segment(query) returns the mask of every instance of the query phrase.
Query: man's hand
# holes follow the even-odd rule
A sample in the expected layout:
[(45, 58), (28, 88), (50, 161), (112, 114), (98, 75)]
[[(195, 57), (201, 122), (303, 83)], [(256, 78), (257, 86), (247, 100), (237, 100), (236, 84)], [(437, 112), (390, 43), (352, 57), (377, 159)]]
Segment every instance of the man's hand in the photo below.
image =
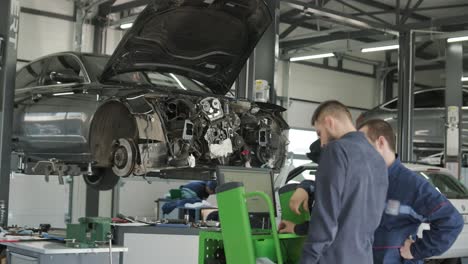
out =
[(295, 224), (289, 221), (283, 220), (282, 220), (279, 225), (278, 228), (279, 233), (294, 233)]
[(293, 195), (292, 196), (289, 202), (289, 205), (290, 209), (298, 215), (302, 214), (301, 213), (299, 209), (299, 208), (302, 202), (303, 208), (304, 210), (308, 212), (309, 210), (308, 205), (308, 201), (309, 197), (307, 192), (302, 188), (297, 188)]
[(406, 259), (410, 260), (414, 258), (411, 253), (410, 247), (414, 242), (413, 240), (409, 239), (408, 239), (404, 242), (404, 246), (400, 249), (401, 258), (402, 256), (405, 260)]

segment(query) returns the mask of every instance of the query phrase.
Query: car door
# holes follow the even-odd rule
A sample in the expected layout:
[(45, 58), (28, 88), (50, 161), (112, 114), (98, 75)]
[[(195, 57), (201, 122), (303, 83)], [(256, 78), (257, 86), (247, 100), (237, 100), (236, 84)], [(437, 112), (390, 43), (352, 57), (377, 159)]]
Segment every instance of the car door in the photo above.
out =
[(24, 129), (24, 119), (26, 110), (30, 105), (34, 103), (35, 98), (32, 97), (32, 91), (35, 87), (39, 86), (42, 80), (43, 74), (49, 58), (44, 58), (33, 62), (20, 69), (16, 74), (14, 107), (13, 128), (13, 132), (12, 136), (14, 144), (13, 145), (13, 150), (20, 152), (27, 151), (29, 146), (26, 136), (26, 132)]
[(88, 137), (90, 121), (98, 104), (97, 95), (88, 93), (86, 88), (90, 83), (89, 77), (79, 57), (72, 54), (59, 54), (49, 58), (41, 83), (30, 91), (32, 97), (36, 99), (26, 107), (24, 118), (24, 129), (29, 151), (42, 158), (56, 158), (66, 160), (75, 160), (81, 156), (86, 159), (89, 154)]

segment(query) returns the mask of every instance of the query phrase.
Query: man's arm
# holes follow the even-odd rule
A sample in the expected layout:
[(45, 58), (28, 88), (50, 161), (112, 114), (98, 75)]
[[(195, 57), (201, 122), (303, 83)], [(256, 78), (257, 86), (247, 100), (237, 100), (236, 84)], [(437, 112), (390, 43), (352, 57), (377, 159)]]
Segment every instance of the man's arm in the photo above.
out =
[(290, 199), (289, 204), (290, 209), (294, 212), (299, 215), (301, 214), (300, 209), (299, 211), (301, 204), (305, 211), (310, 212), (314, 199), (315, 185), (315, 181), (309, 180), (303, 180), (299, 185), (293, 195)]
[(439, 192), (429, 183), (425, 182), (420, 188), (418, 197), (415, 203), (415, 209), (425, 217), (424, 222), (430, 224), (430, 230), (423, 231), (423, 237), (416, 239), (416, 241), (410, 245), (409, 251), (414, 259), (419, 260), (438, 255), (440, 255), (450, 248), (455, 241), (464, 226), (464, 221), (462, 217), (455, 207)]
[(426, 220), (430, 225), (430, 230), (423, 231), (423, 237), (418, 239), (411, 245), (410, 250), (414, 259), (423, 259), (434, 256), (441, 255), (451, 247), (460, 233), (464, 225), (464, 221), (463, 218), (454, 206), (446, 199), (434, 208), (432, 212), (430, 212)]
[(344, 188), (347, 163), (347, 159), (345, 154), (339, 144), (332, 144), (323, 151), (320, 166), (316, 178), (315, 204), (311, 214), (309, 226), (308, 238), (303, 247), (301, 263), (313, 264), (318, 262), (323, 253), (335, 239), (338, 228), (338, 220), (341, 209), (341, 198)]

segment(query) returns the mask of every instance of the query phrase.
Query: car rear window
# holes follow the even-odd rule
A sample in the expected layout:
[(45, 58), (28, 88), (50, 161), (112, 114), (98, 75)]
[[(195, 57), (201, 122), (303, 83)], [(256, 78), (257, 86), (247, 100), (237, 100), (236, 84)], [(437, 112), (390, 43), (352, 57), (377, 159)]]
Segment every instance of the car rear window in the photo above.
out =
[(428, 180), (437, 189), (449, 199), (468, 199), (468, 189), (461, 183), (450, 175), (439, 171), (425, 171), (423, 172), (417, 172), (422, 176)]

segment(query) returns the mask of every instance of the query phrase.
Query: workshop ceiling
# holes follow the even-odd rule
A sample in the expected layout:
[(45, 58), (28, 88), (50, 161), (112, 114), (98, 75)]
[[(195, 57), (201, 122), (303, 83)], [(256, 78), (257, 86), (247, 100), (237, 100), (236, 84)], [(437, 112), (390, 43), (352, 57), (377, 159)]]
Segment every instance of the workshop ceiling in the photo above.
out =
[[(454, 32), (468, 29), (468, 18), (464, 18), (468, 12), (468, 2), (463, 0), (330, 0), (281, 0), (280, 5), (280, 47), (284, 54), (290, 54), (318, 50), (326, 44), (327, 47), (340, 47), (393, 40), (397, 38), (395, 34), (384, 33), (385, 29), (396, 32), (403, 27), (415, 27), (419, 30), (438, 32)], [(116, 0), (111, 11), (119, 13), (121, 18), (136, 14), (151, 0)], [(432, 59), (440, 55), (440, 41), (434, 40), (429, 40), (418, 44), (417, 56), (424, 59)], [(331, 17), (328, 12), (345, 16), (368, 23), (378, 29), (353, 26)], [(307, 8), (319, 9), (320, 13), (311, 12)]]

